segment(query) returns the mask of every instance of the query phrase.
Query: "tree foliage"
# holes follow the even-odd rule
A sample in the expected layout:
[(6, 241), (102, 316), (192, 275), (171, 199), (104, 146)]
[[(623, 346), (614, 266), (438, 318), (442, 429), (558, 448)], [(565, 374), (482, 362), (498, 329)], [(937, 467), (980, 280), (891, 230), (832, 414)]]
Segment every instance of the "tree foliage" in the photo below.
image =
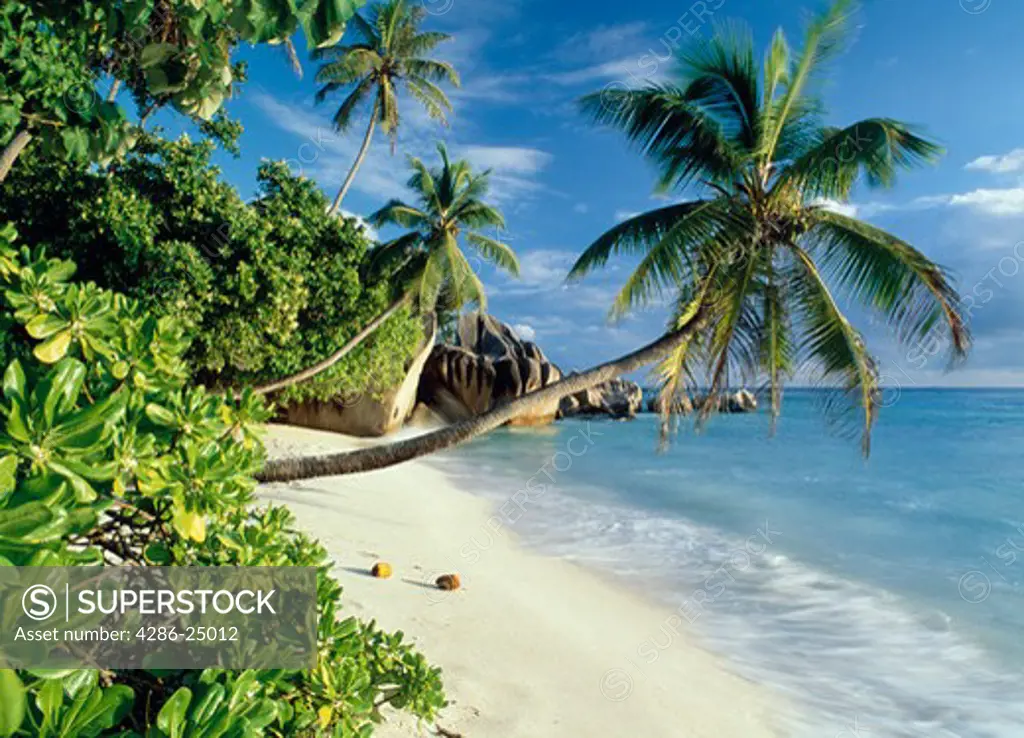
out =
[[(37, 154), (26, 157), (0, 190), (0, 218), (18, 219), (23, 242), (77, 262), (81, 277), (132, 296), (155, 315), (175, 315), (193, 339), (186, 357), (190, 375), (211, 385), (250, 386), (286, 376), (327, 356), (388, 306), (392, 288), (385, 278), (371, 284), (364, 269), (370, 243), (353, 219), (324, 217), (325, 198), (311, 181), (292, 176), (284, 165), (266, 162), (259, 168), (257, 197), (247, 204), (210, 163), (211, 144), (180, 139), (171, 143), (147, 134), (126, 158), (103, 174)], [(312, 381), (289, 388), (281, 400), (315, 397), (325, 399), (388, 388), (400, 382), (406, 362), (423, 336), (420, 327), (407, 310), (387, 321), (367, 343)]]
[(418, 196), (416, 206), (394, 199), (368, 218), (376, 226), (393, 225), (411, 229), (408, 233), (376, 249), (371, 259), (376, 267), (398, 265), (422, 311), (429, 312), (438, 308), (457, 311), (467, 304), (474, 303), (486, 309), (486, 294), (482, 283), (463, 250), (467, 243), (480, 262), (490, 263), (516, 276), (520, 273), (518, 259), (511, 247), (484, 233), (483, 228), (505, 229), (503, 213), (484, 199), (488, 196), (490, 171), (474, 174), (467, 160), (452, 161), (445, 146), (438, 144), (441, 166), (430, 168), (416, 157), (409, 158), (413, 173), (406, 186)]
[(104, 672), (102, 683), (94, 669), (65, 672), (0, 671), (0, 736), (87, 738), (103, 735), (146, 738), (286, 735), (365, 736), (380, 718), (379, 707), (386, 702), (429, 720), (443, 703), (438, 671), (403, 643), (402, 633), (390, 635), (353, 618), (341, 619), (340, 587), (330, 577), (326, 550), (294, 529), (292, 515), (284, 508), (254, 508), (254, 474), (265, 460), (257, 426), (270, 416), (262, 401), (247, 392), (236, 400), (187, 384), (186, 339), (180, 320), (149, 314), (138, 302), (90, 283), (71, 283), (75, 265), (14, 244), (15, 231), (9, 224), (0, 231), (0, 310), (4, 348), (18, 357), (5, 363), (0, 406), (0, 565), (139, 564), (230, 566), (318, 566), (318, 668), (310, 671), (206, 670)]
[(334, 44), (344, 32), (345, 24), (361, 4), (361, 0), (204, 0), (9, 0), (0, 10), (0, 146), (6, 146), (20, 133), (39, 139), (47, 150), (77, 161), (106, 161), (132, 147), (137, 133), (116, 101), (108, 100), (108, 86), (121, 85), (131, 93), (141, 116), (168, 105), (197, 121), (210, 122), (231, 94), (239, 72), (230, 57), (238, 43), (284, 43), (301, 30), (311, 48)]
[(779, 30), (759, 66), (749, 31), (736, 24), (717, 28), (714, 37), (689, 49), (673, 79), (636, 90), (609, 90), (583, 98), (582, 108), (594, 121), (618, 128), (658, 169), (660, 190), (699, 187), (701, 196), (628, 219), (595, 241), (578, 260), (569, 277), (579, 279), (617, 255), (637, 256), (640, 262), (614, 302), (614, 317), (670, 294), (676, 305), (669, 329), (686, 322), (699, 305), (711, 311), (705, 329), (675, 350), (658, 369), (666, 418), (676, 392), (688, 385), (699, 391), (711, 388), (699, 418), (705, 419), (715, 405), (714, 394), (734, 382), (767, 378), (774, 418), (781, 412), (782, 384), (802, 366), (830, 390), (826, 405), (832, 419), (852, 419), (867, 454), (880, 391), (877, 367), (861, 335), (841, 309), (844, 298), (879, 314), (906, 341), (918, 341), (935, 329), (949, 330), (952, 359), (964, 357), (970, 341), (948, 273), (911, 245), (876, 227), (829, 209), (829, 202), (847, 202), (857, 181), (888, 187), (902, 170), (935, 160), (942, 150), (907, 124), (884, 118), (869, 118), (840, 129), (825, 125), (816, 83), (827, 63), (842, 49), (854, 2), (838, 0), (810, 23), (802, 49), (794, 52)]

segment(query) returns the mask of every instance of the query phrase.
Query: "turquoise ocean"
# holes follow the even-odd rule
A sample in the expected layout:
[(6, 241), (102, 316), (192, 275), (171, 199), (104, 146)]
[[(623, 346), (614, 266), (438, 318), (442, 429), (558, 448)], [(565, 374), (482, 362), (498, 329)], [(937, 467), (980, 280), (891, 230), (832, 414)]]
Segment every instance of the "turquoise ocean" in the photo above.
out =
[[(1024, 735), (1024, 390), (912, 390), (889, 397), (875, 430), (871, 458), (862, 458), (858, 441), (838, 436), (824, 421), (815, 392), (788, 391), (777, 435), (769, 438), (767, 413), (716, 417), (699, 436), (685, 422), (667, 453), (657, 453), (658, 419), (649, 413), (629, 422), (570, 420), (543, 429), (505, 429), (438, 458), (437, 463), (462, 487), (494, 500), (504, 527), (538, 550), (626, 580), (666, 604), (709, 650), (723, 655), (739, 674), (773, 687), (796, 708), (781, 730), (795, 738), (881, 737), (904, 738), (1019, 738)], [(672, 628), (667, 627), (640, 644), (628, 661), (639, 668), (672, 642)], [(483, 531), (466, 545), (486, 548)]]

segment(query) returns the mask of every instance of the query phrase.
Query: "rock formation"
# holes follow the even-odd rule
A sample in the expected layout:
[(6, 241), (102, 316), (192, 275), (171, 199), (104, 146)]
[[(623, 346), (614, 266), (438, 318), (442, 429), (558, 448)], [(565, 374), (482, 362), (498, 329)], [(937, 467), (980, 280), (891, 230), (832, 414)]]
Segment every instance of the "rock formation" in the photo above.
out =
[[(717, 398), (718, 407), (717, 405), (718, 412), (727, 413), (744, 413), (755, 412), (758, 407), (758, 402), (756, 397), (750, 390), (742, 389), (735, 392), (729, 393), (721, 393)], [(698, 397), (693, 404), (696, 407), (702, 407), (705, 401), (705, 397)]]
[[(480, 313), (471, 313), (460, 316), (457, 345), (439, 345), (434, 347), (425, 366), (419, 389), (419, 400), (450, 423), (481, 414), (499, 403), (545, 387), (562, 378), (561, 370), (547, 359), (536, 344), (520, 339), (513, 330), (492, 316)], [(554, 400), (550, 406), (533, 415), (517, 418), (516, 425), (535, 425), (550, 423), (557, 415), (558, 403)]]
[(606, 415), (614, 418), (631, 419), (642, 409), (643, 393), (639, 385), (629, 380), (615, 379), (591, 389), (563, 398), (559, 408), (560, 417)]
[(437, 335), (436, 319), (432, 315), (425, 319), (425, 339), (407, 366), (406, 376), (399, 386), (386, 391), (377, 398), (367, 395), (347, 400), (318, 401), (310, 400), (284, 408), (282, 415), (283, 422), (295, 425), (363, 437), (377, 437), (385, 435), (401, 427), (414, 408), (424, 367), (428, 361)]

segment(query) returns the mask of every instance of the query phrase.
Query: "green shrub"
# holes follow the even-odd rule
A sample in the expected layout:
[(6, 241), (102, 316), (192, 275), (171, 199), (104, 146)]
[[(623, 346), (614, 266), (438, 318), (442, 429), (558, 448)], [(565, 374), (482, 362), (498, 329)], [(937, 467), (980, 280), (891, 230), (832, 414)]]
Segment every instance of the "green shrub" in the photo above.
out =
[(0, 406), (0, 565), (151, 564), (229, 566), (282, 565), (318, 566), (318, 668), (312, 670), (94, 671), (41, 672), (0, 670), (0, 737), (245, 738), (264, 736), (369, 736), (385, 702), (430, 721), (443, 702), (439, 673), (395, 634), (382, 633), (374, 624), (341, 617), (341, 587), (328, 576), (329, 562), (323, 546), (293, 529), (292, 515), (283, 507), (254, 508), (254, 475), (265, 457), (256, 429), (270, 415), (263, 402), (248, 392), (236, 399), (188, 385), (187, 340), (180, 320), (151, 314), (136, 301), (89, 283), (69, 283), (75, 264), (14, 246), (14, 228), (0, 228), (0, 343), (6, 352)]
[[(155, 315), (175, 315), (193, 339), (185, 359), (193, 377), (209, 386), (259, 384), (288, 376), (328, 356), (386, 308), (393, 297), (386, 280), (370, 283), (364, 275), (370, 241), (351, 218), (324, 218), (326, 200), (313, 181), (292, 176), (283, 164), (265, 162), (258, 171), (258, 198), (246, 204), (210, 162), (212, 144), (145, 136), (129, 156), (103, 173), (42, 156), (24, 156), (0, 190), (0, 219), (17, 220), (21, 239), (32, 247), (45, 246), (49, 253), (76, 261), (84, 278), (133, 297)], [(389, 388), (400, 383), (406, 362), (423, 337), (420, 323), (404, 312), (393, 317), (353, 353), (313, 381), (288, 389), (281, 401), (313, 397), (323, 399)]]

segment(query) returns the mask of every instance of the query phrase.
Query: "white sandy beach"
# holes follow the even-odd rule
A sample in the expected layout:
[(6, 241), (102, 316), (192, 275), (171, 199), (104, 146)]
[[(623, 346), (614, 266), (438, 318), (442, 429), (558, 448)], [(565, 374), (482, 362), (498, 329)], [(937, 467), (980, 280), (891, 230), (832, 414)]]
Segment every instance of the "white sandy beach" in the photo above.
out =
[[(319, 537), (333, 554), (347, 612), (405, 631), (432, 662), (442, 667), (449, 703), (438, 724), (467, 738), (622, 737), (720, 738), (774, 736), (783, 704), (779, 695), (730, 673), (722, 660), (695, 645), (683, 628), (650, 664), (637, 647), (655, 637), (662, 644), (679, 619), (671, 612), (572, 564), (534, 554), (504, 534), (491, 537), (494, 543), (470, 558), (464, 555), (471, 536), (486, 542), (490, 503), (454, 487), (443, 473), (420, 461), (364, 475), (264, 487), (263, 499), (289, 505), (305, 530)], [(312, 453), (354, 447), (361, 441), (304, 429), (271, 425), (267, 442), (272, 454)], [(400, 716), (390, 720), (376, 733), (384, 737), (428, 734), (426, 727)], [(459, 572), (464, 589), (446, 594), (429, 586), (440, 573)], [(375, 580), (366, 573), (378, 559), (391, 563), (396, 572), (391, 580)]]

